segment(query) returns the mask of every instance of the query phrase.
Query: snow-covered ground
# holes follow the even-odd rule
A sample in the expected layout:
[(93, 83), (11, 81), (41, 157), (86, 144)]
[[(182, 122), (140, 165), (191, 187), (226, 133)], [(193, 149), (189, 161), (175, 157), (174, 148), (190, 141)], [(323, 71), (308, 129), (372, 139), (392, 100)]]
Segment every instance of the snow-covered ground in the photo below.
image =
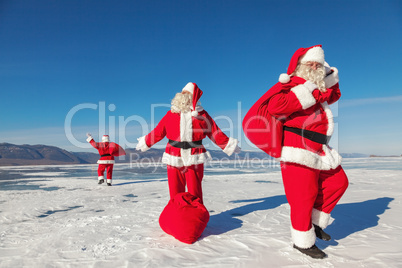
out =
[(327, 253), (328, 257), (322, 260), (312, 259), (293, 249), (290, 236), (289, 207), (284, 194), (280, 171), (277, 167), (245, 166), (207, 167), (203, 183), (205, 204), (212, 216), (201, 238), (192, 245), (181, 243), (161, 230), (158, 223), (158, 217), (168, 201), (168, 190), (166, 176), (162, 168), (151, 174), (143, 173), (126, 165), (116, 165), (113, 186), (97, 185), (96, 165), (47, 167), (0, 167), (0, 267), (313, 267), (402, 267), (402, 158), (363, 158), (358, 159), (344, 159), (343, 165), (350, 180), (350, 186), (333, 213), (333, 223), (326, 230), (334, 239), (329, 242), (317, 240), (317, 245)]

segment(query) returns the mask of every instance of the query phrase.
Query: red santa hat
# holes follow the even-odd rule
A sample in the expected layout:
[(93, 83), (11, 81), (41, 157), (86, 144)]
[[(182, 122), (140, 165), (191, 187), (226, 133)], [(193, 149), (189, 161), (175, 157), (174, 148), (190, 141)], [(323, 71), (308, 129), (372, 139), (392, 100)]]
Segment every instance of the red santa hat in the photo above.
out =
[(102, 142), (109, 142), (109, 135), (103, 135), (102, 138)]
[(279, 82), (284, 83), (288, 83), (290, 80), (290, 76), (295, 70), (300, 60), (300, 63), (313, 62), (317, 62), (323, 65), (324, 65), (325, 61), (324, 52), (322, 48), (322, 45), (317, 45), (307, 48), (300, 48), (296, 51), (292, 57), (286, 73), (281, 74), (279, 78)]
[(196, 110), (197, 103), (202, 95), (203, 94), (202, 90), (198, 87), (196, 83), (189, 82), (182, 90), (182, 92), (186, 91), (192, 94), (193, 97), (192, 102), (192, 116), (197, 116), (198, 114), (198, 112)]

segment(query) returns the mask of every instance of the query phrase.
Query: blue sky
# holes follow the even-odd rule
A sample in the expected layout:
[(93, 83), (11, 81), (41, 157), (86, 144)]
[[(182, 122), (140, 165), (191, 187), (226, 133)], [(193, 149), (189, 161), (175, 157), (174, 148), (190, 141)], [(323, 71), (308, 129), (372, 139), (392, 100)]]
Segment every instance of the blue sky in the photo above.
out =
[(201, 103), (227, 134), (239, 138), (244, 149), (253, 149), (247, 143), (240, 128), (240, 119), (257, 99), (277, 81), (280, 74), (286, 71), (290, 58), (296, 49), (322, 43), (328, 64), (339, 68), (342, 99), (334, 106), (337, 132), (332, 141), (341, 153), (402, 154), (402, 86), (396, 82), (402, 71), (402, 4), (399, 0), (357, 1), (183, 1), (14, 1), (0, 0), (0, 84), (2, 101), (0, 107), (0, 141), (18, 144), (44, 144), (58, 146), (71, 151), (92, 151), (85, 143), (85, 132), (91, 132), (96, 138), (105, 131), (116, 141), (126, 147), (134, 146), (138, 137), (146, 133), (167, 111), (171, 98), (190, 81), (197, 83), (204, 92)]

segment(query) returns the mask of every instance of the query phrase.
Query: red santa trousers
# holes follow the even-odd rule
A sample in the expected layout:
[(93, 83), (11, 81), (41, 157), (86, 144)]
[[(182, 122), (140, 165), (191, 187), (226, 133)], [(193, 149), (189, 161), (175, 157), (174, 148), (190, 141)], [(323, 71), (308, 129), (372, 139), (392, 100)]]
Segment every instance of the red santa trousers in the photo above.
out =
[(315, 235), (310, 238), (303, 233), (309, 233), (310, 237), (313, 232), (312, 223), (313, 223), (323, 228), (327, 227), (330, 217), (331, 212), (346, 190), (348, 186), (348, 178), (340, 165), (336, 169), (330, 170), (318, 170), (303, 166), (298, 164), (281, 162), (281, 169), (284, 186), (287, 199), (290, 206), (290, 216), (293, 230), (292, 235), (295, 244), (306, 248), (313, 245), (315, 240)]
[(203, 204), (202, 183), (201, 185), (204, 172), (204, 164), (200, 164), (196, 165), (180, 167), (176, 167), (168, 165), (167, 166), (168, 183), (169, 185), (170, 199), (172, 199), (179, 193), (185, 192), (186, 184), (189, 193), (199, 198), (200, 198), (202, 204)]
[(104, 173), (106, 169), (107, 179), (110, 181), (108, 181), (109, 183), (112, 179), (113, 165), (114, 164), (99, 164), (98, 169), (98, 176), (104, 176)]

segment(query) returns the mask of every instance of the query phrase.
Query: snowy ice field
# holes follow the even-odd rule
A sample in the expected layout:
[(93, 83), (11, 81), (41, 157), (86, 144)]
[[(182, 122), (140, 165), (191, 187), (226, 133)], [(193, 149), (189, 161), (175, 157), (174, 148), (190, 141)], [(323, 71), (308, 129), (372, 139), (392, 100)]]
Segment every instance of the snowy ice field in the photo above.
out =
[(390, 158), (375, 158), (343, 159), (343, 166), (349, 178), (350, 186), (332, 214), (333, 223), (325, 230), (332, 235), (332, 241), (326, 242), (318, 240), (316, 244), (327, 253), (328, 257), (322, 260), (315, 260), (293, 249), (290, 236), (289, 207), (285, 197), (279, 168), (274, 165), (259, 163), (215, 165), (207, 166), (203, 183), (205, 205), (210, 212), (211, 218), (201, 238), (192, 245), (181, 243), (161, 230), (158, 223), (158, 217), (168, 201), (168, 188), (164, 167), (137, 168), (124, 164), (115, 166), (113, 186), (97, 185), (96, 165), (60, 166), (0, 167), (0, 267), (355, 267), (402, 267), (402, 157)]

